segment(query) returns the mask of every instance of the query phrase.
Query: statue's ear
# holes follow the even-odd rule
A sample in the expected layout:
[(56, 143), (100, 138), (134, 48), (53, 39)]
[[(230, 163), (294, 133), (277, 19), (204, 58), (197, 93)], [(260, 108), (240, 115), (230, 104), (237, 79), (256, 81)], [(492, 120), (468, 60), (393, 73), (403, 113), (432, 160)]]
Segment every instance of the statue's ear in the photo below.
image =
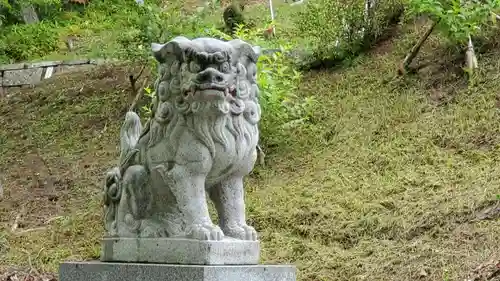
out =
[(165, 44), (151, 43), (151, 47), (153, 55), (158, 62), (163, 63), (169, 60), (169, 58), (175, 57), (176, 60), (183, 62), (185, 59), (185, 55), (186, 55), (185, 51), (190, 45), (190, 40), (184, 37), (180, 36), (173, 39)]
[(235, 39), (228, 42), (234, 49), (238, 52), (239, 56), (247, 56), (252, 62), (256, 63), (260, 55), (261, 51), (260, 47), (257, 46), (253, 47), (251, 45), (244, 41), (239, 39)]
[(259, 46), (253, 46), (252, 48), (257, 56), (257, 60), (260, 56), (261, 54), (261, 47)]

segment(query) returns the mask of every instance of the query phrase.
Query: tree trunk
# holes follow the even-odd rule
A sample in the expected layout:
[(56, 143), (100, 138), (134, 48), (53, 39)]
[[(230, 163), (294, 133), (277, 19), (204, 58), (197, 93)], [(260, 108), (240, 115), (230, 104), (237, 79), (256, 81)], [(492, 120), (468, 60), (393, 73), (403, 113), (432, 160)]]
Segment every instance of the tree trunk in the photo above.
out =
[(34, 5), (27, 5), (21, 9), (21, 13), (23, 20), (26, 24), (31, 24), (40, 22), (39, 21), (39, 19), (35, 9), (33, 6)]

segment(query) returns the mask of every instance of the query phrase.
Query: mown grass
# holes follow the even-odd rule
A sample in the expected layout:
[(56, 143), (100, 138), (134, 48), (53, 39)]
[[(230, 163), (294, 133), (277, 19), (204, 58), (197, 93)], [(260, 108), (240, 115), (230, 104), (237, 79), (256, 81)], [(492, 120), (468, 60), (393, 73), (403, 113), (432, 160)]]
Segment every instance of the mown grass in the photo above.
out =
[[(463, 78), (455, 54), (439, 35), (434, 35), (426, 45), (417, 63), (431, 63), (416, 74), (401, 78), (395, 76), (398, 64), (417, 36), (419, 29), (408, 26), (391, 41), (385, 42), (374, 50), (352, 61), (351, 66), (341, 70), (308, 73), (301, 88), (301, 95), (314, 95), (318, 101), (309, 123), (294, 130), (280, 147), (273, 147), (265, 168), (258, 167), (247, 181), (247, 203), (249, 223), (255, 226), (262, 237), (262, 261), (266, 263), (293, 263), (299, 267), (299, 280), (464, 280), (470, 271), (480, 263), (499, 256), (500, 220), (474, 220), (476, 213), (495, 203), (499, 184), (500, 143), (498, 97), (500, 64), (495, 49), (480, 54), (481, 70), (469, 82)], [(128, 106), (128, 69), (124, 66), (111, 66), (94, 71), (47, 81), (35, 89), (23, 90), (0, 100), (0, 168), (3, 172), (5, 195), (0, 211), (4, 245), (0, 249), (0, 264), (5, 266), (33, 266), (44, 271), (56, 271), (60, 260), (98, 259), (102, 230), (101, 186), (104, 172), (116, 163), (119, 127)], [(19, 229), (13, 233), (9, 231), (18, 213), (22, 213)], [(45, 228), (25, 233), (19, 231), (38, 227)]]

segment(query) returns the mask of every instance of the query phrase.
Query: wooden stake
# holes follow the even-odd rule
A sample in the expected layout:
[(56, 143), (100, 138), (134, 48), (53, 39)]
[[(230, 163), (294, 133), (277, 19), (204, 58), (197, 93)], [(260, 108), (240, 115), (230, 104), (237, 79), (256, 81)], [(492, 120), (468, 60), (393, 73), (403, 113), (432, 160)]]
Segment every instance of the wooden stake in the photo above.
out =
[(472, 73), (474, 69), (478, 68), (478, 64), (476, 55), (475, 54), (474, 48), (470, 35), (468, 35), (468, 44), (466, 52), (466, 57), (465, 55), (466, 61), (466, 68)]

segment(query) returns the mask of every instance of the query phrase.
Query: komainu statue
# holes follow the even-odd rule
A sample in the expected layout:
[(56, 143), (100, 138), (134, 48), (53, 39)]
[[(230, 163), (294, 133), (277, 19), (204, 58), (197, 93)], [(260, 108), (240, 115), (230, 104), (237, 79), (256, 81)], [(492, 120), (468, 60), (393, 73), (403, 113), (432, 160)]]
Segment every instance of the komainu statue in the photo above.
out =
[[(256, 81), (256, 65), (260, 52), (259, 47), (254, 47), (239, 39), (226, 42), (211, 38), (199, 38), (191, 40), (184, 37), (176, 37), (164, 45), (152, 44), (153, 54), (159, 64), (158, 78), (155, 83), (155, 94), (152, 111), (152, 116), (143, 128), (138, 115), (132, 111), (127, 113), (120, 133), (121, 149), (119, 165), (107, 173), (105, 187), (105, 225), (108, 237), (141, 238), (188, 238), (198, 240), (221, 240), (227, 237), (231, 239), (257, 241), (257, 234), (254, 228), (246, 224), (243, 179), (253, 168), (257, 155), (256, 149), (259, 137), (258, 123), (261, 115), (258, 99), (259, 91)], [(206, 194), (213, 202), (218, 213), (219, 225), (214, 224), (209, 215)]]

